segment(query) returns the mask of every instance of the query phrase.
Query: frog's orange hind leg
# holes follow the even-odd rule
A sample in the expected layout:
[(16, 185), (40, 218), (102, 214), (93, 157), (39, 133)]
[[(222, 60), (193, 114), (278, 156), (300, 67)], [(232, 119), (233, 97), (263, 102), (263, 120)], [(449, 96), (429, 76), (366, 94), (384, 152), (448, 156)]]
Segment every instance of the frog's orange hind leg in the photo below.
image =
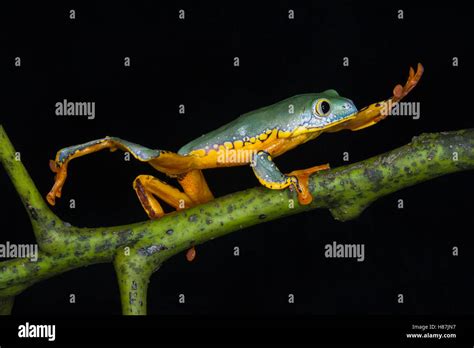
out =
[(140, 175), (133, 181), (133, 187), (144, 209), (150, 218), (153, 219), (159, 218), (165, 214), (160, 204), (153, 196), (153, 195), (161, 199), (168, 204), (178, 210), (191, 207), (194, 203), (189, 196), (172, 186), (150, 175)]
[(178, 177), (178, 181), (182, 187), (185, 193), (197, 204), (202, 204), (214, 199), (214, 197), (208, 186), (203, 174), (201, 170), (191, 170), (185, 174)]
[[(143, 208), (151, 219), (156, 219), (166, 214), (154, 196), (157, 196), (178, 210), (193, 206), (194, 202), (184, 193), (162, 181), (150, 175), (139, 175), (134, 181), (133, 186), (141, 203)], [(196, 253), (193, 246), (186, 254), (187, 261), (192, 261), (195, 257)]]
[(175, 175), (191, 170), (193, 165), (193, 157), (183, 156), (167, 151), (150, 149), (134, 143), (115, 137), (106, 137), (101, 139), (96, 140), (85, 143), (64, 148), (57, 152), (55, 160), (50, 160), (50, 168), (56, 175), (54, 185), (47, 196), (47, 200), (51, 205), (55, 205), (55, 199), (61, 197), (61, 191), (67, 176), (67, 169), (69, 162), (73, 159), (108, 148), (112, 151), (119, 149), (129, 152), (137, 159), (143, 162), (147, 162), (158, 170), (169, 175)]
[[(182, 187), (184, 191), (191, 199), (195, 204), (202, 204), (214, 199), (214, 197), (208, 186), (203, 174), (201, 170), (192, 170), (187, 173), (178, 177), (178, 181)], [(189, 249), (186, 255), (188, 261), (192, 261), (195, 257), (196, 253), (194, 245), (191, 249)]]
[(172, 186), (150, 175), (140, 175), (134, 181), (133, 186), (143, 207), (151, 219), (152, 218), (159, 217), (163, 215), (161, 207), (158, 202), (148, 195), (152, 193), (173, 207), (178, 210), (189, 208), (199, 204), (206, 203), (214, 198), (203, 176), (202, 171), (198, 170), (194, 170), (180, 176), (177, 180), (183, 188), (184, 193)]
[[(209, 189), (202, 173), (200, 170), (194, 170), (181, 177), (179, 181), (185, 191), (185, 193), (150, 175), (140, 175), (134, 181), (133, 186), (144, 209), (152, 220), (158, 218), (165, 214), (160, 204), (154, 196), (158, 197), (178, 210), (189, 208), (195, 205), (203, 203), (213, 199), (213, 195)], [(191, 261), (195, 258), (196, 252), (194, 247), (188, 250), (186, 256), (187, 260)]]

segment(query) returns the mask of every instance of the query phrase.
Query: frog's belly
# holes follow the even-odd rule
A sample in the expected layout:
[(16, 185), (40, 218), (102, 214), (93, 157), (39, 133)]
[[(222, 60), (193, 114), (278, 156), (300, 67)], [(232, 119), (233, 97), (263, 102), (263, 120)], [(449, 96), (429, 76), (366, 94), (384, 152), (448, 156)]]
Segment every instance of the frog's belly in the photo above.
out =
[(254, 155), (260, 150), (256, 149), (228, 149), (222, 147), (216, 150), (214, 149), (207, 151), (207, 153), (203, 150), (197, 150), (190, 153), (191, 156), (194, 156), (195, 169), (205, 169), (212, 168), (225, 167), (240, 166), (250, 164)]
[(206, 150), (202, 149), (193, 151), (188, 155), (194, 156), (194, 167), (197, 169), (202, 169), (239, 166), (251, 164), (254, 156), (260, 151), (265, 151), (274, 158), (290, 150), (307, 141), (308, 137), (305, 135), (292, 138), (269, 138), (266, 142), (246, 143), (239, 142), (231, 148), (222, 145), (213, 147), (212, 149)]

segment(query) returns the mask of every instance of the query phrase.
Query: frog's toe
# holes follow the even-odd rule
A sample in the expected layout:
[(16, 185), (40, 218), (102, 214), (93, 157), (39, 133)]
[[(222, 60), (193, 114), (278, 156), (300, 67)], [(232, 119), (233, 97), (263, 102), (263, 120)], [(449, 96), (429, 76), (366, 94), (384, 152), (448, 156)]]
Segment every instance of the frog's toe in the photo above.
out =
[(50, 165), (51, 170), (56, 173), (54, 185), (46, 197), (48, 203), (53, 206), (55, 205), (55, 199), (61, 197), (61, 192), (67, 176), (67, 165), (66, 163), (57, 167), (56, 162), (51, 160)]
[(410, 67), (409, 75), (407, 81), (404, 86), (399, 84), (394, 87), (393, 93), (392, 102), (397, 102), (409, 94), (412, 89), (417, 85), (421, 78), (424, 72), (424, 68), (421, 63), (418, 63), (416, 73), (412, 67)]
[(49, 162), (49, 166), (51, 170), (53, 173), (57, 173), (59, 169), (59, 167), (55, 161), (54, 160), (50, 160)]
[(311, 193), (310, 192), (308, 187), (307, 184), (300, 184), (300, 188), (297, 189), (298, 200), (301, 205), (308, 205), (312, 202), (313, 198)]
[(196, 255), (196, 250), (194, 246), (193, 247), (187, 250), (186, 254), (186, 258), (188, 262), (192, 262), (195, 259)]

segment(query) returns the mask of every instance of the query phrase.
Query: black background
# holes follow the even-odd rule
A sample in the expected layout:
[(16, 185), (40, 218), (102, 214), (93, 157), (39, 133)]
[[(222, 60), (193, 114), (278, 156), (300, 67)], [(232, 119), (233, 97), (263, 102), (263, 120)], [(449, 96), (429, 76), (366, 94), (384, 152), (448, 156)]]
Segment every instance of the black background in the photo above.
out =
[[(333, 168), (344, 164), (341, 153), (349, 151), (351, 164), (402, 145), (423, 132), (447, 131), (473, 127), (468, 51), (471, 42), (467, 33), (471, 15), (467, 9), (434, 3), (417, 5), (405, 3), (374, 4), (354, 2), (293, 2), (173, 3), (152, 1), (88, 5), (77, 3), (5, 6), (0, 11), (0, 71), (2, 90), (0, 120), (39, 190), (46, 195), (54, 180), (47, 163), (60, 148), (112, 135), (149, 147), (176, 151), (185, 143), (247, 112), (297, 94), (333, 89), (354, 101), (359, 108), (389, 96), (395, 84), (406, 81), (409, 66), (422, 62), (426, 73), (406, 101), (421, 102), (421, 118), (393, 117), (362, 131), (327, 134), (275, 160), (283, 172), (329, 162)], [(472, 217), (473, 174), (465, 172), (436, 179), (379, 199), (357, 219), (343, 223), (335, 221), (327, 210), (318, 210), (270, 222), (199, 245), (196, 261), (189, 264), (181, 254), (171, 259), (152, 278), (148, 293), (149, 313), (160, 315), (205, 315), (243, 317), (282, 315), (433, 315), (470, 314), (474, 312), (472, 269), (473, 256)], [(130, 184), (137, 175), (147, 173), (164, 178), (150, 167), (137, 161), (124, 162), (122, 153), (104, 151), (72, 162), (62, 197), (53, 209), (63, 220), (78, 226), (101, 226), (125, 224), (147, 219)], [(18, 297), (12, 314), (75, 316), (121, 314), (116, 277), (111, 263), (75, 270), (36, 284)], [(27, 216), (4, 170), (0, 170), (2, 215), (1, 242), (31, 243), (35, 242)], [(250, 167), (206, 170), (207, 180), (216, 197), (258, 185)], [(340, 243), (365, 243), (366, 261), (324, 258), (324, 245), (335, 240)], [(96, 118), (55, 116), (55, 103), (63, 100), (96, 102)], [(186, 20), (178, 20), (178, 9), (186, 10)], [(178, 293), (186, 294), (186, 304), (178, 304)], [(186, 105), (186, 115), (178, 114), (178, 104)], [(233, 257), (233, 246), (240, 246), (241, 256)], [(452, 257), (452, 246), (459, 246), (460, 256)], [(295, 304), (287, 304), (288, 293), (295, 294)], [(295, 9), (295, 20), (288, 20), (288, 9)], [(404, 293), (405, 304), (397, 304), (398, 293)], [(405, 209), (397, 209), (397, 199), (404, 199)], [(69, 19), (69, 9), (76, 9), (76, 20)], [(404, 9), (404, 20), (397, 19), (397, 9)], [(13, 66), (16, 56), (21, 57), (21, 68)], [(124, 57), (131, 57), (131, 67), (124, 67)], [(234, 56), (240, 57), (240, 67), (233, 67)], [(453, 56), (459, 57), (459, 67), (452, 67)], [(69, 304), (70, 293), (76, 294), (76, 304)], [(348, 68), (341, 63), (346, 55), (351, 60)], [(69, 200), (76, 200), (76, 209), (69, 209)]]

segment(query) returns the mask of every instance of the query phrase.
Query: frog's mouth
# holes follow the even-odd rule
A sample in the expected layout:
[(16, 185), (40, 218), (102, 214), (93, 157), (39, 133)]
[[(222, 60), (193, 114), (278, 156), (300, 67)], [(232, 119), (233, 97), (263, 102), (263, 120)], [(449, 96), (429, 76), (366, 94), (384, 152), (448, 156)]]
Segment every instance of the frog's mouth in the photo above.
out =
[(336, 121), (329, 123), (331, 124), (326, 125), (327, 128), (330, 128), (334, 126), (341, 125), (342, 125), (356, 118), (358, 114), (358, 111), (352, 113), (342, 117), (342, 118)]
[(335, 132), (346, 128), (346, 126), (350, 124), (353, 120), (357, 118), (359, 112), (357, 111), (356, 111), (352, 113), (345, 116), (338, 120), (332, 122), (324, 126), (320, 127), (315, 127), (314, 130), (324, 131), (331, 132)]

